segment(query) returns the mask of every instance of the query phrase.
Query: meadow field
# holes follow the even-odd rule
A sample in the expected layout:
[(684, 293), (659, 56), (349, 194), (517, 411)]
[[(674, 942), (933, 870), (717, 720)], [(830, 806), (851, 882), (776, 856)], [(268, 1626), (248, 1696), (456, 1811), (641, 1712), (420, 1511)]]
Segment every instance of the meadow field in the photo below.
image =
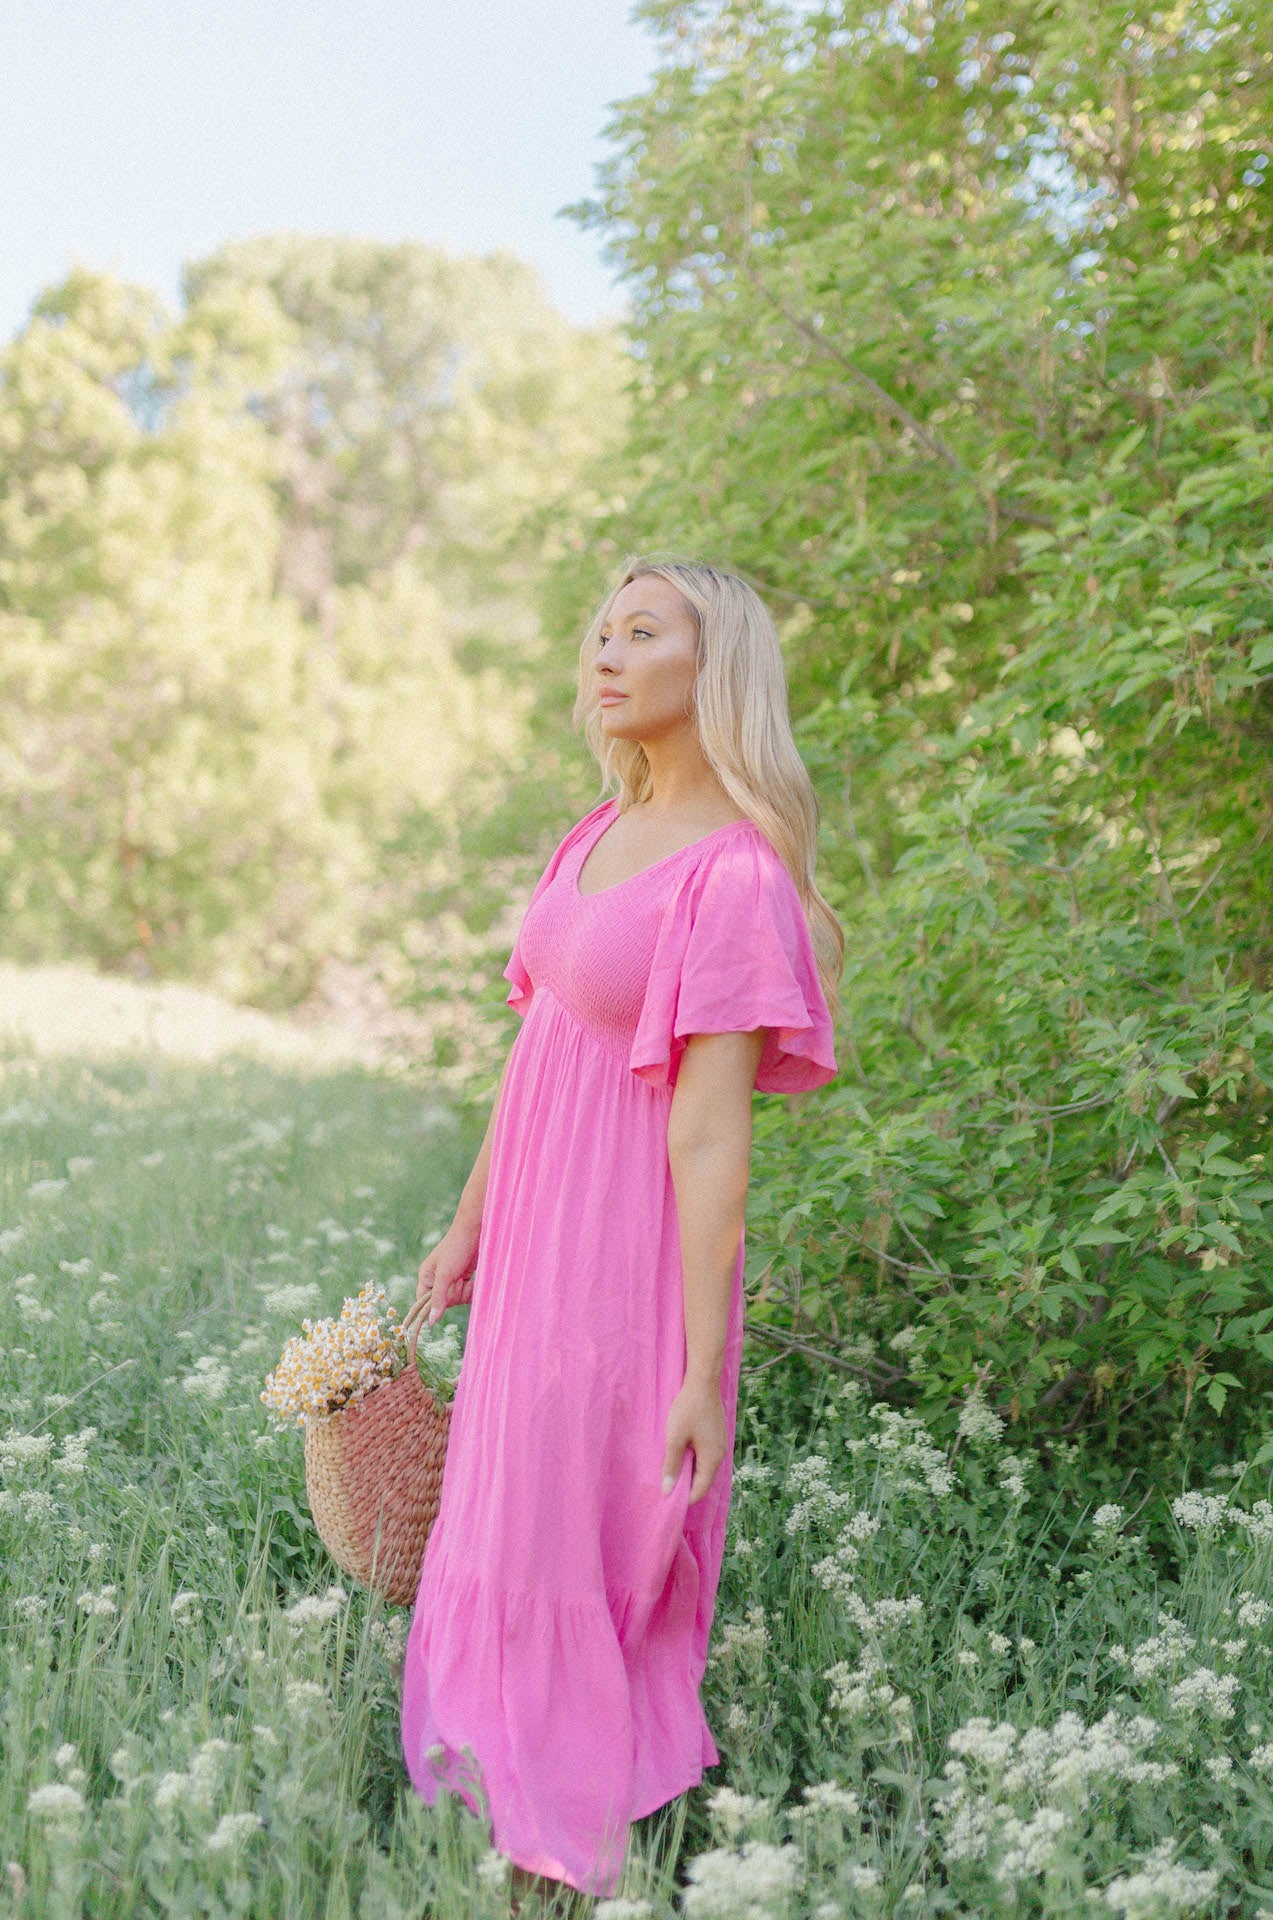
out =
[[(371, 1278), (406, 1303), (421, 1249), (441, 1230), (479, 1142), (484, 1115), (364, 1068), (308, 1072), (240, 1057), (217, 1061), (39, 1059), (11, 1048), (0, 1075), (0, 1283), (6, 1411), (0, 1451), (4, 1626), (1, 1912), (52, 1920), (177, 1916), (447, 1920), (506, 1912), (505, 1867), (481, 1822), (452, 1802), (428, 1811), (407, 1786), (397, 1743), (398, 1669), (407, 1616), (343, 1582), (318, 1541), (305, 1504), (301, 1437), (273, 1431), (259, 1397), (264, 1376), (303, 1314), (331, 1310)], [(744, 1376), (731, 1530), (703, 1699), (724, 1760), (699, 1790), (634, 1827), (625, 1883), (599, 1920), (706, 1916), (1246, 1914), (1273, 1910), (1273, 1521), (1267, 1471), (1236, 1462), (1193, 1488), (1101, 1479), (1077, 1444), (1011, 1451), (1000, 1416), (974, 1393), (945, 1447), (909, 1412), (873, 1403), (856, 1380), (756, 1346)]]

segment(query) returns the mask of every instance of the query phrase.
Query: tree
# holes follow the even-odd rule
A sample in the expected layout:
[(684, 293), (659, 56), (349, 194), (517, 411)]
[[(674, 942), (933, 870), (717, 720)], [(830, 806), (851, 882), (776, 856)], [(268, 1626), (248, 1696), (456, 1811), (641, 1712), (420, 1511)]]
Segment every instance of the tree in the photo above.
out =
[(610, 555), (655, 543), (704, 551), (752, 577), (782, 616), (802, 740), (824, 797), (826, 888), (849, 928), (842, 1085), (801, 1113), (758, 1186), (759, 1231), (776, 1250), (765, 1309), (774, 1339), (823, 1339), (879, 1383), (941, 1402), (984, 1378), (1011, 1412), (1126, 1421), (1152, 1396), (1221, 1409), (1235, 1385), (1266, 1384), (1273, 1351), (1269, 1187), (1262, 1158), (1273, 1066), (1269, 960), (1269, 472), (1267, 99), (1273, 52), (1265, 9), (943, 0), (894, 8), (652, 4), (666, 54), (647, 94), (621, 105), (599, 194), (575, 211), (604, 232), (632, 291), (639, 377), (625, 471), (649, 476), (603, 528)]
[(572, 328), (549, 307), (528, 269), (507, 257), (458, 261), (425, 247), (289, 237), (230, 247), (189, 269), (181, 314), (108, 276), (81, 271), (44, 295), (0, 368), (0, 855), (7, 952), (18, 957), (72, 956), (212, 981), (234, 994), (285, 1006), (304, 996), (329, 956), (356, 958), (401, 933), (420, 901), (411, 850), (428, 826), (446, 845), (467, 813), (496, 799), (524, 736), (530, 673), (543, 645), (529, 599), (539, 540), (519, 531), (525, 504), (556, 498), (616, 404), (606, 336)]

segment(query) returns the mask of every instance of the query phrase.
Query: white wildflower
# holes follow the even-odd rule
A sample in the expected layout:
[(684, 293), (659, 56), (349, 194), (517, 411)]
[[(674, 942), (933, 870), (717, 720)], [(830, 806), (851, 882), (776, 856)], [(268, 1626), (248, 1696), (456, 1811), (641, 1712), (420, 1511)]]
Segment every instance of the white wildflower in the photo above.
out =
[(797, 1502), (788, 1513), (784, 1522), (786, 1534), (793, 1536), (838, 1519), (854, 1504), (851, 1493), (836, 1489), (831, 1485), (829, 1463), (824, 1455), (814, 1453), (794, 1463), (788, 1473), (785, 1492)]
[(862, 1802), (850, 1788), (842, 1788), (838, 1780), (818, 1780), (805, 1787), (805, 1808), (793, 1807), (792, 1812), (836, 1812), (848, 1820), (855, 1820), (862, 1810)]
[(688, 1864), (689, 1885), (683, 1895), (683, 1912), (694, 1920), (757, 1920), (798, 1886), (800, 1870), (798, 1850), (788, 1842), (779, 1848), (757, 1840), (748, 1840), (739, 1851), (716, 1849), (696, 1858)]
[(598, 1901), (593, 1910), (593, 1920), (653, 1920), (653, 1908), (646, 1899), (619, 1897), (612, 1899)]
[(1195, 1644), (1194, 1639), (1174, 1617), (1165, 1613), (1160, 1618), (1159, 1633), (1141, 1643), (1131, 1652), (1130, 1663), (1133, 1677), (1140, 1681), (1150, 1679), (1181, 1664)]
[(224, 1361), (215, 1356), (205, 1355), (195, 1360), (194, 1371), (180, 1378), (180, 1386), (187, 1395), (212, 1401), (218, 1401), (224, 1398), (231, 1384), (231, 1373)]
[(143, 1777), (134, 1754), (127, 1745), (121, 1745), (111, 1756), (108, 1764), (112, 1774), (121, 1785), (128, 1786)]
[(840, 1871), (848, 1886), (853, 1890), (859, 1892), (870, 1892), (880, 1885), (881, 1875), (878, 1869), (854, 1864), (846, 1864), (841, 1867)]
[(0, 1230), (0, 1255), (7, 1253), (20, 1243), (26, 1234), (26, 1229), (22, 1226)]
[(220, 1784), (223, 1757), (232, 1751), (231, 1742), (215, 1737), (203, 1742), (192, 1758), (187, 1771), (173, 1771), (163, 1774), (155, 1785), (153, 1796), (156, 1807), (163, 1811), (183, 1806), (205, 1811), (210, 1810)]
[(313, 1282), (285, 1285), (262, 1290), (262, 1303), (266, 1312), (280, 1316), (298, 1317), (321, 1305), (321, 1288)]
[(1256, 1630), (1263, 1626), (1273, 1613), (1273, 1605), (1246, 1591), (1239, 1594), (1239, 1605), (1237, 1615), (1238, 1625), (1249, 1630)]
[(253, 1811), (241, 1811), (224, 1814), (206, 1840), (206, 1847), (209, 1852), (227, 1851), (236, 1847), (252, 1833), (264, 1826), (261, 1817)]
[(117, 1613), (117, 1606), (114, 1598), (117, 1588), (112, 1584), (103, 1587), (99, 1592), (87, 1591), (78, 1594), (76, 1604), (91, 1617), (108, 1617)]
[(727, 1785), (722, 1785), (709, 1796), (706, 1803), (708, 1810), (727, 1839), (734, 1840), (769, 1813), (768, 1803), (761, 1799), (738, 1792)]
[(997, 1810), (989, 1802), (968, 1800), (960, 1789), (938, 1807), (943, 1821), (942, 1855), (947, 1864), (984, 1859), (988, 1853), (993, 1816)]
[(982, 1388), (978, 1385), (970, 1392), (961, 1409), (957, 1429), (959, 1437), (973, 1444), (996, 1441), (1002, 1436), (1006, 1421), (987, 1404)]
[(736, 1463), (732, 1470), (732, 1480), (735, 1485), (749, 1485), (766, 1486), (771, 1484), (775, 1477), (774, 1467), (748, 1458)]
[(36, 1788), (27, 1797), (27, 1811), (46, 1818), (60, 1820), (76, 1818), (85, 1810), (85, 1799), (75, 1786), (64, 1783), (50, 1783)]
[(138, 1157), (138, 1165), (152, 1170), (162, 1164), (166, 1157), (165, 1150), (155, 1150), (147, 1154)]
[(1266, 1543), (1273, 1539), (1273, 1508), (1267, 1500), (1261, 1500), (1254, 1503), (1249, 1512), (1234, 1511), (1232, 1517), (1247, 1533), (1250, 1540), (1255, 1543)]
[(197, 1591), (181, 1589), (172, 1598), (170, 1605), (170, 1615), (176, 1625), (183, 1626), (196, 1623), (202, 1617), (202, 1598)]
[(955, 1477), (944, 1452), (933, 1444), (928, 1430), (915, 1415), (876, 1404), (870, 1410), (870, 1418), (878, 1423), (878, 1430), (871, 1440), (860, 1444), (872, 1446), (896, 1491), (942, 1498), (954, 1489)]
[(1218, 1783), (1223, 1781), (1229, 1777), (1233, 1769), (1233, 1760), (1229, 1755), (1221, 1753), (1207, 1757), (1204, 1764), (1212, 1779)]
[(391, 1660), (404, 1656), (408, 1630), (408, 1621), (400, 1615), (395, 1615), (386, 1620), (377, 1620), (372, 1623), (369, 1633), (372, 1639)]
[(62, 1192), (66, 1187), (68, 1183), (66, 1179), (45, 1178), (35, 1182), (27, 1188), (27, 1197), (35, 1199), (51, 1197)]
[(1045, 1805), (1026, 1821), (1009, 1814), (1001, 1820), (1000, 1839), (1007, 1849), (993, 1871), (993, 1878), (1002, 1884), (1010, 1884), (1027, 1875), (1041, 1872), (1049, 1865), (1055, 1853), (1059, 1837), (1069, 1823), (1068, 1815), (1056, 1808)]
[(1173, 1516), (1181, 1527), (1194, 1532), (1213, 1532), (1224, 1526), (1229, 1518), (1230, 1495), (1226, 1494), (1205, 1494), (1195, 1491), (1190, 1491), (1172, 1500), (1171, 1507)]
[(991, 1630), (987, 1635), (987, 1641), (991, 1651), (997, 1657), (1003, 1658), (1010, 1653), (1012, 1645), (1011, 1639), (1007, 1636)]
[(508, 1857), (493, 1847), (476, 1863), (475, 1876), (480, 1884), (494, 1892), (499, 1892), (505, 1889), (509, 1883), (511, 1862)]
[(1248, 1765), (1253, 1769), (1260, 1772), (1273, 1770), (1273, 1743), (1265, 1743), (1252, 1750), (1248, 1760)]
[(92, 1270), (94, 1263), (91, 1258), (85, 1257), (76, 1261), (58, 1260), (59, 1270), (77, 1278), (85, 1277)]
[(857, 1543), (863, 1543), (872, 1538), (879, 1532), (880, 1520), (867, 1509), (861, 1508), (852, 1515), (843, 1529), (841, 1538)]
[(769, 1647), (769, 1637), (764, 1607), (756, 1606), (748, 1608), (745, 1623), (731, 1622), (724, 1625), (719, 1636), (717, 1645), (711, 1657), (714, 1663), (739, 1655), (761, 1657)]
[(955, 1658), (958, 1664), (967, 1669), (972, 1670), (980, 1667), (980, 1658), (975, 1650), (967, 1648), (957, 1650)]
[(329, 1589), (325, 1596), (304, 1596), (287, 1609), (284, 1616), (294, 1632), (298, 1634), (311, 1627), (320, 1627), (338, 1616), (345, 1595), (342, 1590)]
[(1024, 1498), (1027, 1490), (1026, 1481), (1029, 1463), (1024, 1456), (1013, 1454), (1005, 1454), (999, 1463), (999, 1487), (1015, 1500)]
[(56, 1502), (52, 1494), (45, 1490), (25, 1489), (18, 1494), (18, 1506), (23, 1518), (29, 1521), (52, 1519), (57, 1511)]
[(1094, 1533), (1107, 1535), (1117, 1533), (1122, 1526), (1125, 1515), (1125, 1509), (1117, 1503), (1105, 1503), (1098, 1508), (1092, 1518), (1092, 1528)]
[(56, 1473), (68, 1476), (78, 1476), (86, 1472), (89, 1464), (89, 1449), (99, 1430), (94, 1426), (87, 1426), (62, 1439), (60, 1457), (52, 1464)]
[(54, 1444), (53, 1437), (48, 1433), (36, 1434), (12, 1433), (0, 1439), (0, 1469), (5, 1472), (18, 1471), (40, 1464), (51, 1454)]
[(902, 1599), (882, 1598), (871, 1604), (866, 1603), (854, 1590), (842, 1595), (849, 1618), (864, 1636), (874, 1638), (917, 1623), (924, 1613), (924, 1603), (918, 1596), (908, 1596)]
[(825, 1671), (822, 1677), (828, 1683), (830, 1708), (850, 1718), (858, 1718), (880, 1709), (887, 1710), (897, 1721), (904, 1721), (910, 1712), (911, 1704), (908, 1697), (897, 1693), (891, 1685), (881, 1679), (882, 1668), (874, 1656), (868, 1654), (863, 1656), (858, 1667), (852, 1667), (849, 1662), (839, 1662)]
[(1219, 1884), (1219, 1873), (1211, 1870), (1199, 1871), (1174, 1863), (1172, 1857), (1174, 1843), (1167, 1839), (1145, 1856), (1139, 1873), (1115, 1879), (1106, 1889), (1105, 1902), (1111, 1909), (1124, 1915), (1126, 1920), (1159, 1920), (1163, 1914), (1188, 1912), (1205, 1904), (1213, 1898)]
[(299, 1710), (326, 1700), (326, 1690), (320, 1683), (306, 1680), (291, 1680), (285, 1684), (284, 1694), (287, 1705), (294, 1710)]
[(1200, 1667), (1172, 1687), (1170, 1696), (1172, 1705), (1187, 1713), (1199, 1712), (1212, 1719), (1224, 1719), (1232, 1716), (1234, 1709), (1234, 1697), (1241, 1684), (1237, 1676), (1231, 1674), (1218, 1677), (1210, 1668)]
[(1019, 1731), (1009, 1722), (1001, 1722), (995, 1725), (987, 1717), (978, 1716), (963, 1725), (948, 1737), (947, 1745), (953, 1753), (974, 1759), (982, 1765), (991, 1768), (999, 1768), (1006, 1764), (1016, 1746)]

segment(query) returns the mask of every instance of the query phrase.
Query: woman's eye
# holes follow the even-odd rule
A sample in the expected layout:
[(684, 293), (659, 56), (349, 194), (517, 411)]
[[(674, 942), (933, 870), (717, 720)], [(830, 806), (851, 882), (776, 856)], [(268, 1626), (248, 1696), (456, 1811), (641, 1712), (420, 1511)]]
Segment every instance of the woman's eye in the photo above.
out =
[(651, 637), (649, 630), (639, 629), (633, 629), (633, 637)]

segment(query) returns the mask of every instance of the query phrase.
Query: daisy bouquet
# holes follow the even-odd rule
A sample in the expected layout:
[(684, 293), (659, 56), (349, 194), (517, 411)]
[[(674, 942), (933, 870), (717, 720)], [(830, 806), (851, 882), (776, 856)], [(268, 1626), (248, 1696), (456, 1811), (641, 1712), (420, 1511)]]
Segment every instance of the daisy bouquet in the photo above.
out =
[[(260, 1396), (277, 1430), (286, 1430), (357, 1405), (374, 1389), (405, 1371), (410, 1359), (407, 1337), (382, 1284), (368, 1281), (355, 1297), (347, 1298), (336, 1317), (302, 1321), (303, 1333), (289, 1339)], [(461, 1356), (457, 1329), (450, 1324), (429, 1341), (417, 1341), (415, 1355), (420, 1374), (440, 1402), (447, 1403), (452, 1399)]]

